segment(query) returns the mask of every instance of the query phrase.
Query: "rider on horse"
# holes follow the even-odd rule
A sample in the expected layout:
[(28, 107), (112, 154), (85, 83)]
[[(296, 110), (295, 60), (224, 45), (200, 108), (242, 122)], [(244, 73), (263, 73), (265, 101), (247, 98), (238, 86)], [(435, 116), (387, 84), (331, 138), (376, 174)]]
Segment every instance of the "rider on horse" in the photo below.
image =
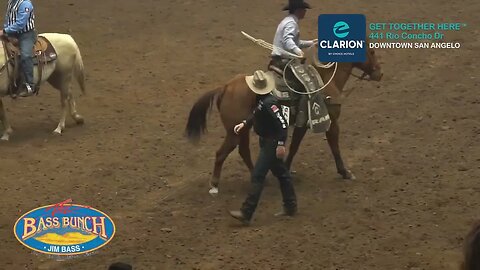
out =
[(21, 89), (20, 96), (28, 96), (34, 93), (35, 89), (34, 81), (33, 60), (33, 48), (37, 37), (35, 29), (35, 17), (32, 2), (29, 0), (8, 0), (7, 10), (4, 23), (4, 28), (0, 33), (0, 37), (4, 38), (4, 35), (11, 37), (17, 38), (20, 46), (20, 60), (25, 82), (25, 87)]
[(268, 69), (274, 71), (282, 76), (285, 70), (285, 77), (289, 84), (298, 91), (304, 91), (304, 86), (296, 77), (290, 68), (285, 69), (285, 67), (291, 59), (280, 50), (282, 50), (295, 54), (301, 57), (304, 57), (304, 53), (301, 49), (310, 47), (316, 44), (317, 39), (311, 40), (300, 40), (300, 33), (298, 21), (304, 18), (307, 10), (311, 8), (310, 5), (302, 0), (289, 0), (289, 4), (285, 6), (283, 10), (288, 10), (289, 14), (281, 21), (277, 28), (273, 43), (274, 47), (271, 56), (271, 60), (268, 65)]

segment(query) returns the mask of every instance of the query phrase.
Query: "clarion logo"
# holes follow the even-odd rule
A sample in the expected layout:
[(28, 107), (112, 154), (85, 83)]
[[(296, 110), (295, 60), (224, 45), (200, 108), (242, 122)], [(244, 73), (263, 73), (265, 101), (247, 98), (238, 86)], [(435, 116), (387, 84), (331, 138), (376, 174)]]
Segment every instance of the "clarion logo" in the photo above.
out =
[(366, 40), (366, 17), (362, 14), (321, 14), (318, 18), (318, 58), (320, 62), (365, 62), (366, 60), (367, 45)]
[(326, 49), (329, 48), (334, 48), (353, 49), (360, 49), (364, 47), (364, 43), (366, 43), (362, 40), (343, 40), (330, 42), (329, 40), (323, 40), (319, 42), (319, 46)]
[(71, 204), (71, 199), (57, 204), (45, 206), (29, 211), (18, 219), (14, 226), (14, 233), (18, 241), (27, 247), (35, 251), (48, 254), (61, 256), (70, 255), (75, 255), (87, 253), (102, 247), (111, 241), (115, 233), (115, 225), (112, 219), (102, 212), (91, 207), (82, 205)]
[(333, 27), (333, 32), (337, 38), (345, 38), (347, 35), (348, 37), (350, 27), (347, 22), (342, 21), (338, 21)]

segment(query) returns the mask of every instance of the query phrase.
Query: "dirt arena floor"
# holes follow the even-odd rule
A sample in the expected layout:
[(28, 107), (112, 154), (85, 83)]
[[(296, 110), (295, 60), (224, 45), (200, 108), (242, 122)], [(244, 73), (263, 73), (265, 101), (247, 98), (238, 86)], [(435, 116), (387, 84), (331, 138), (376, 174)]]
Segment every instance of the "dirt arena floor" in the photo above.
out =
[[(315, 38), (319, 13), (364, 13), (368, 22), (465, 22), (470, 26), (457, 33), (448, 33), (448, 40), (462, 42), (460, 50), (378, 50), (385, 76), (380, 83), (350, 80), (346, 88), (356, 88), (344, 105), (341, 120), (341, 146), (344, 158), (358, 179), (350, 183), (338, 179), (333, 159), (323, 135), (308, 133), (294, 164), (296, 170), (295, 185), (299, 201), (299, 215), (292, 219), (278, 219), (272, 216), (282, 206), (278, 184), (271, 174), (251, 227), (241, 227), (226, 212), (239, 208), (246, 194), (249, 174), (236, 151), (225, 162), (219, 197), (213, 198), (207, 192), (215, 154), (224, 133), (216, 110), (209, 119), (209, 132), (197, 147), (189, 144), (183, 136), (189, 110), (199, 95), (225, 82), (235, 74), (266, 67), (269, 52), (245, 39), (240, 30), (271, 42), (278, 23), (285, 14), (280, 10), (286, 1), (180, 1), (146, 0), (130, 1), (50, 0), (36, 1), (37, 27), (40, 32), (70, 32), (79, 44), (87, 72), (87, 96), (81, 96), (77, 85), (74, 89), (79, 111), (86, 119), (85, 126), (76, 126), (70, 117), (63, 136), (52, 135), (60, 117), (59, 96), (50, 86), (43, 86), (40, 96), (13, 101), (7, 98), (5, 104), (15, 132), (10, 142), (0, 144), (3, 159), (0, 165), (0, 269), (104, 269), (115, 260), (133, 263), (135, 269), (317, 269), (334, 270), (457, 269), (461, 259), (462, 242), (472, 223), (479, 218), (480, 110), (478, 60), (479, 42), (479, 3), (467, 0), (462, 5), (444, 0), (411, 3), (403, 1), (310, 1), (314, 7), (301, 23), (302, 38)], [(111, 215), (118, 230), (113, 240), (91, 256), (60, 262), (34, 253), (15, 240), (12, 228), (17, 218), (34, 208), (68, 199), (79, 204), (90, 205)], [(258, 149), (255, 137), (252, 141), (254, 159)]]

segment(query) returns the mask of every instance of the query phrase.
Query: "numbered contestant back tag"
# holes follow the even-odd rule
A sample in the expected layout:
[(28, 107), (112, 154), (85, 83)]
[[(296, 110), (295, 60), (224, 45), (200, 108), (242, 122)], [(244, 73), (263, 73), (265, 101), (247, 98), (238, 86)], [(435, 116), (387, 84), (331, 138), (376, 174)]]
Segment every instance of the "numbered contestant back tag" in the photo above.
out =
[(290, 109), (288, 106), (281, 105), (281, 107), (283, 115), (287, 122), (288, 127), (289, 125)]

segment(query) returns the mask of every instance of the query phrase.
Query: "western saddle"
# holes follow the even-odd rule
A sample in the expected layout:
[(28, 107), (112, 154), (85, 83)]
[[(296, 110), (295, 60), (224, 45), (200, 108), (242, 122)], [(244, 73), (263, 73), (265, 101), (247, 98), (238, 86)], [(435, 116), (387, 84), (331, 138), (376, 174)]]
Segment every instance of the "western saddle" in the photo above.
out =
[[(2, 38), (3, 47), (6, 57), (6, 64), (0, 68), (0, 73), (5, 69), (7, 69), (9, 79), (8, 92), (12, 98), (15, 98), (18, 91), (23, 74), (20, 69), (20, 49), (18, 39), (10, 37)], [(57, 55), (55, 50), (51, 43), (46, 38), (41, 36), (37, 36), (37, 40), (32, 49), (33, 51), (33, 58), (34, 66), (37, 66), (38, 74), (38, 79), (34, 89), (36, 94), (38, 94), (42, 80), (42, 73), (44, 65), (57, 59)]]

